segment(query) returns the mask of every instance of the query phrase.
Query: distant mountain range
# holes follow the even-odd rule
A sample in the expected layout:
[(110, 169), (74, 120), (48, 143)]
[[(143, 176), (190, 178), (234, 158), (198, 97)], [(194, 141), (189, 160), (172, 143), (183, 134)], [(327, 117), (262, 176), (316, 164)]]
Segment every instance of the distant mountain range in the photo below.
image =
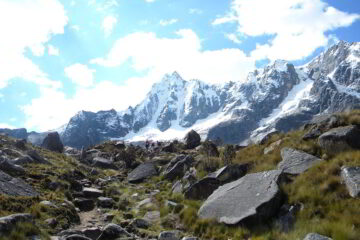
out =
[[(142, 141), (147, 139), (158, 140), (168, 140), (176, 138), (182, 138), (189, 130), (193, 129), (200, 133), (203, 139), (213, 139), (220, 138), (226, 143), (239, 143), (250, 140), (255, 141), (271, 131), (288, 131), (304, 124), (317, 115), (337, 112), (360, 107), (360, 43), (349, 43), (341, 41), (305, 65), (298, 68), (286, 61), (278, 60), (262, 69), (258, 69), (248, 74), (247, 81), (243, 82), (229, 82), (219, 85), (211, 85), (198, 80), (185, 81), (177, 72), (164, 76), (162, 80), (154, 85), (143, 101), (134, 108), (130, 107), (125, 111), (118, 112), (114, 110), (102, 111), (96, 113), (81, 111), (71, 118), (69, 122), (58, 130), (65, 145), (79, 148), (101, 142), (108, 139), (122, 139), (130, 141)], [(23, 128), (21, 137), (27, 136), (30, 142), (40, 143), (44, 134), (35, 133), (25, 134)], [(19, 138), (19, 130), (13, 130), (15, 136)], [(9, 129), (7, 134), (12, 135)]]

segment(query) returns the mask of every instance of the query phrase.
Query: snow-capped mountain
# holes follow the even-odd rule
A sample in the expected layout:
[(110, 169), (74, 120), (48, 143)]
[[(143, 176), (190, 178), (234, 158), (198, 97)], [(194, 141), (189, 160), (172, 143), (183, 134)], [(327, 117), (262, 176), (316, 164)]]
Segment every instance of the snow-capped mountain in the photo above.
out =
[(170, 75), (165, 75), (163, 79), (154, 85), (143, 101), (134, 108), (130, 107), (125, 111), (119, 112), (112, 110), (95, 113), (82, 111), (71, 118), (69, 122), (60, 132), (62, 139), (66, 145), (77, 147), (87, 146), (112, 138), (136, 141), (149, 139), (158, 140), (166, 140), (183, 137), (188, 130), (193, 129), (199, 132), (203, 138), (215, 139), (219, 138), (228, 143), (240, 143), (250, 138), (255, 139), (271, 131), (288, 131), (301, 125), (312, 119), (316, 114), (329, 113), (357, 107), (360, 102), (360, 43), (339, 42), (306, 65), (301, 67), (297, 67), (285, 61), (276, 61), (263, 68), (250, 73), (245, 82), (231, 82), (220, 85), (212, 85), (196, 80), (185, 81), (176, 71)]

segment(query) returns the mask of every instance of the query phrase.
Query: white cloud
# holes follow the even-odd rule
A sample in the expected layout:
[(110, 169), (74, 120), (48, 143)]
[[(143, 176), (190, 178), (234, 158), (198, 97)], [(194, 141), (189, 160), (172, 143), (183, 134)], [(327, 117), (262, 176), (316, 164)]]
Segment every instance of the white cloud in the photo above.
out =
[(160, 20), (159, 24), (163, 26), (166, 26), (174, 24), (178, 22), (178, 19), (175, 19), (163, 20), (164, 19)]
[(117, 22), (117, 18), (113, 16), (106, 16), (103, 20), (102, 24), (102, 28), (105, 34), (105, 36), (109, 36), (112, 32)]
[(14, 122), (17, 121), (17, 118), (14, 117), (9, 119), (10, 122)]
[(59, 49), (54, 46), (50, 44), (48, 46), (48, 54), (54, 56), (59, 56), (60, 52)]
[(49, 79), (47, 75), (35, 64), (23, 54), (29, 49), (34, 56), (43, 56), (45, 49), (45, 45), (50, 39), (52, 35), (64, 33), (64, 27), (67, 23), (68, 19), (62, 4), (55, 0), (41, 1), (43, 0), (21, 0), (17, 1), (9, 0), (2, 0), (0, 3), (0, 29), (1, 33), (0, 44), (0, 65), (2, 70), (0, 72), (0, 88), (6, 87), (9, 81), (14, 78), (21, 78), (27, 81), (33, 82), (37, 84), (55, 87), (61, 86), (61, 83)]
[(82, 64), (76, 63), (64, 69), (65, 74), (71, 81), (79, 86), (84, 87), (89, 87), (93, 85), (94, 78), (94, 74), (96, 71), (87, 67), (87, 66)]
[(6, 123), (0, 123), (0, 128), (6, 128), (10, 129), (14, 129), (17, 128), (13, 126)]
[(105, 58), (99, 58), (91, 60), (91, 63), (111, 67), (119, 66), (131, 59), (133, 69), (140, 71), (149, 70), (152, 74), (157, 76), (159, 81), (163, 74), (177, 70), (185, 79), (196, 78), (209, 82), (216, 83), (228, 81), (239, 81), (244, 80), (247, 73), (255, 67), (254, 61), (245, 55), (245, 53), (238, 49), (223, 49), (211, 51), (203, 51), (200, 40), (196, 33), (189, 29), (184, 29), (177, 32), (177, 38), (159, 38), (153, 33), (146, 33), (140, 32), (131, 34), (117, 40), (113, 47)]
[(145, 0), (145, 2), (151, 3), (155, 2), (155, 0)]
[(26, 92), (22, 92), (21, 91), (20, 96), (23, 97), (27, 96), (27, 93)]
[(77, 3), (73, 0), (70, 2), (70, 6), (75, 6), (76, 4)]
[(203, 10), (194, 8), (190, 8), (192, 9), (189, 9), (189, 13), (191, 14), (195, 14), (200, 15), (203, 13)]
[(236, 34), (232, 33), (228, 34), (225, 34), (225, 37), (233, 42), (237, 44), (241, 44), (242, 42), (238, 37)]
[(0, 93), (0, 99), (5, 97), (4, 96), (4, 95)]
[(252, 52), (252, 56), (258, 59), (268, 58), (272, 60), (278, 59), (295, 60), (301, 59), (308, 56), (314, 52), (317, 48), (327, 46), (331, 37), (326, 32), (342, 27), (347, 27), (360, 18), (359, 14), (350, 14), (338, 10), (321, 0), (276, 0), (272, 1), (266, 0), (233, 0), (231, 6), (231, 12), (224, 16), (216, 19), (212, 24), (217, 25), (229, 22), (234, 22), (238, 24), (238, 32), (247, 36), (255, 37), (264, 35), (268, 36), (275, 35), (267, 44), (257, 45), (256, 49)]

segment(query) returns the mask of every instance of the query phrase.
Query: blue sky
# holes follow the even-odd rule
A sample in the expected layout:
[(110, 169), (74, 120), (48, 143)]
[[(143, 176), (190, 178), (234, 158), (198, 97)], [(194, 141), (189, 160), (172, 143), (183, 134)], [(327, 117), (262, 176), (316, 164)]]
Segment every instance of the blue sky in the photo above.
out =
[(339, 40), (360, 41), (360, 1), (319, 0), (180, 0), (47, 0), (0, 0), (0, 67), (0, 127), (25, 127), (31, 130), (43, 131), (56, 128), (64, 124), (79, 110), (95, 111), (111, 109), (123, 110), (140, 102), (155, 82), (160, 81), (164, 74), (176, 70), (186, 79), (197, 78), (209, 83), (222, 83), (228, 81), (245, 81), (248, 72), (276, 59), (284, 59), (297, 65), (304, 64), (325, 49)]

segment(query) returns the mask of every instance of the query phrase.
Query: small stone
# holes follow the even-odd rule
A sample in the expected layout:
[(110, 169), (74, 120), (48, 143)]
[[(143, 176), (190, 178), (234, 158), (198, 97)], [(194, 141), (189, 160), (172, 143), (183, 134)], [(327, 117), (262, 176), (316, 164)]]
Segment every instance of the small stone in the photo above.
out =
[(348, 167), (344, 166), (341, 170), (341, 176), (346, 185), (347, 188), (351, 197), (355, 198), (360, 197), (360, 167)]
[(158, 240), (180, 240), (180, 232), (178, 231), (164, 231), (159, 234)]
[(83, 188), (83, 191), (82, 191), (85, 197), (90, 198), (97, 198), (102, 196), (103, 195), (103, 191), (95, 188)]
[(98, 197), (98, 206), (104, 208), (112, 208), (114, 204), (114, 200), (112, 198), (102, 197)]
[(305, 240), (332, 240), (332, 239), (316, 233), (309, 233), (309, 235), (308, 233), (304, 239)]
[(80, 209), (80, 211), (90, 211), (94, 209), (95, 205), (93, 200), (91, 199), (80, 198), (76, 198), (75, 200), (74, 198), (74, 205)]

